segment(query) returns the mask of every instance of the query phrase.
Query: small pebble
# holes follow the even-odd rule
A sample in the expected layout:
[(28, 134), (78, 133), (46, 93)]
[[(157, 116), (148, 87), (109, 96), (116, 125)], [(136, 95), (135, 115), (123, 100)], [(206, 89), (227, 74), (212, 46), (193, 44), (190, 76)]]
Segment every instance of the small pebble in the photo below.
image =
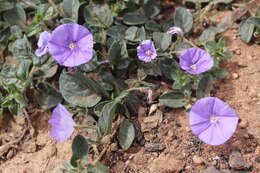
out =
[(149, 115), (150, 115), (156, 111), (158, 107), (158, 104), (154, 104), (152, 105), (151, 106), (149, 112), (148, 116)]
[(241, 123), (240, 121), (239, 125), (241, 128), (245, 128), (248, 127), (248, 121), (245, 119), (241, 119)]
[(239, 77), (238, 73), (232, 73), (232, 79), (238, 79)]
[(145, 147), (148, 152), (156, 152), (164, 150), (166, 148), (165, 144), (157, 143), (158, 144), (154, 143), (148, 143), (150, 144), (146, 144)]

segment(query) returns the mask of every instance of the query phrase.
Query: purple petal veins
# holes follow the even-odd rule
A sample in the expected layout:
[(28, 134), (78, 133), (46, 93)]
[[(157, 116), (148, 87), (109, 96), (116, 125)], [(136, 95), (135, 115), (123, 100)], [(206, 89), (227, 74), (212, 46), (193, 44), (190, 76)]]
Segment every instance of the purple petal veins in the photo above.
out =
[(70, 24), (63, 24), (57, 27), (53, 32), (50, 40), (48, 45), (50, 54), (51, 54), (54, 59), (61, 65), (68, 67), (74, 67), (88, 62), (92, 59), (93, 53), (93, 35), (88, 29), (81, 25), (77, 24), (73, 24), (69, 23)]
[(238, 121), (238, 117), (235, 111), (226, 103), (216, 97), (206, 97), (197, 101), (193, 106), (189, 114), (189, 122), (193, 133), (196, 135), (204, 142), (211, 145), (219, 145), (224, 143), (232, 136), (236, 129)]
[(170, 27), (167, 31), (166, 33), (169, 34), (174, 35), (172, 34), (183, 35), (183, 30), (181, 28), (177, 27)]
[(182, 69), (192, 74), (200, 74), (209, 70), (213, 67), (214, 63), (214, 61), (210, 54), (208, 52), (198, 48), (190, 48), (183, 51), (180, 56), (180, 65)]
[(72, 116), (64, 106), (60, 104), (58, 104), (54, 110), (53, 110), (51, 119), (47, 122), (52, 126), (51, 131), (49, 136), (56, 139), (59, 143), (63, 142), (71, 136), (74, 130), (75, 123), (72, 118)]
[(37, 44), (38, 48), (35, 52), (36, 55), (38, 56), (42, 56), (47, 53), (48, 49), (48, 45), (47, 47), (49, 41), (51, 37), (51, 34), (49, 32), (45, 31), (41, 33)]
[(151, 61), (157, 57), (157, 53), (153, 42), (150, 40), (145, 40), (141, 42), (137, 48), (137, 52), (138, 58), (142, 61), (146, 62), (150, 62)]

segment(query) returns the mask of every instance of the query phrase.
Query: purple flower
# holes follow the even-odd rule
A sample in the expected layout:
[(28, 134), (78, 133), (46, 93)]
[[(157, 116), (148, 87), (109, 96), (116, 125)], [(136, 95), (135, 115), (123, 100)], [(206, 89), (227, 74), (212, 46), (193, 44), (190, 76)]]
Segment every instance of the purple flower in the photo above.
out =
[(59, 143), (63, 142), (73, 134), (75, 123), (72, 118), (72, 116), (64, 106), (60, 104), (58, 104), (54, 110), (53, 110), (51, 119), (48, 122), (52, 127), (50, 134), (50, 137), (55, 138)]
[(137, 48), (137, 52), (138, 58), (142, 61), (146, 62), (150, 62), (151, 61), (157, 57), (157, 53), (153, 42), (150, 40), (145, 40), (141, 42)]
[(206, 97), (197, 101), (193, 106), (189, 114), (189, 122), (193, 133), (196, 135), (204, 142), (211, 145), (219, 145), (224, 143), (232, 136), (236, 129), (238, 121), (238, 117), (235, 111), (227, 104), (218, 98), (216, 97)]
[(177, 27), (170, 27), (167, 31), (166, 33), (169, 34), (173, 35), (174, 34), (183, 35), (183, 30), (181, 28)]
[(38, 48), (35, 52), (36, 55), (38, 56), (42, 56), (47, 53), (48, 49), (48, 45), (47, 47), (49, 41), (51, 37), (51, 34), (49, 32), (45, 31), (41, 33), (39, 39), (37, 43)]
[(201, 49), (197, 48), (190, 48), (183, 51), (180, 56), (180, 65), (182, 69), (192, 74), (200, 74), (209, 70), (213, 67), (214, 63), (214, 61), (210, 54), (207, 52)]
[(53, 32), (50, 40), (48, 45), (50, 54), (51, 54), (54, 59), (61, 65), (68, 67), (75, 67), (90, 61), (92, 59), (93, 53), (93, 36), (91, 32), (86, 28), (83, 26), (76, 24), (63, 24), (59, 26), (53, 31)]

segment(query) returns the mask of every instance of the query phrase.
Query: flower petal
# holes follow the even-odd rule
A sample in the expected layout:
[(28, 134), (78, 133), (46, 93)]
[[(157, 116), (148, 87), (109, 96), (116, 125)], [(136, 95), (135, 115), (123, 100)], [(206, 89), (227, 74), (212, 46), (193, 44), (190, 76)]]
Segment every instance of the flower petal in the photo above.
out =
[[(180, 65), (182, 69), (192, 74), (200, 74), (209, 70), (213, 67), (214, 63), (214, 61), (212, 57), (211, 57), (209, 53), (201, 49), (197, 48), (189, 48), (182, 52), (180, 56)], [(193, 69), (191, 68), (191, 66), (195, 66), (197, 68)]]
[(74, 127), (75, 123), (73, 120), (71, 115), (63, 105), (60, 104), (59, 103), (53, 111), (51, 119), (48, 122), (52, 127), (51, 131), (49, 136), (56, 139), (58, 142), (62, 142), (64, 141), (71, 136), (74, 130)]

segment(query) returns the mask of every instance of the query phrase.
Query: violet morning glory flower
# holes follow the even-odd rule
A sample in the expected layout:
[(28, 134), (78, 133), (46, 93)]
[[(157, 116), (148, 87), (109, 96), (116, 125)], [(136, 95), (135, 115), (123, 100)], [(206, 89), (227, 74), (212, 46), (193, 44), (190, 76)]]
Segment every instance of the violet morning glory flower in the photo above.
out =
[(150, 40), (145, 40), (141, 42), (137, 48), (137, 52), (138, 58), (142, 61), (146, 62), (150, 62), (151, 61), (157, 57), (157, 53), (153, 42)]
[(183, 35), (183, 30), (181, 28), (177, 27), (170, 27), (167, 31), (166, 33), (169, 34), (174, 35), (172, 34)]
[(51, 54), (54, 59), (61, 65), (68, 67), (74, 67), (88, 62), (92, 59), (93, 53), (93, 36), (91, 32), (86, 28), (85, 27), (78, 24), (74, 24), (68, 23), (70, 24), (63, 24), (57, 27), (53, 32), (50, 40), (48, 45), (50, 54)]
[(72, 118), (72, 116), (64, 106), (60, 104), (58, 104), (54, 110), (53, 110), (51, 119), (48, 122), (52, 127), (50, 134), (50, 137), (55, 138), (59, 143), (63, 142), (73, 134), (75, 123)]
[(238, 117), (235, 111), (226, 103), (216, 97), (206, 97), (197, 101), (193, 106), (189, 114), (189, 122), (193, 133), (196, 135), (204, 142), (211, 145), (219, 145), (224, 143), (232, 136), (236, 129), (238, 121)]
[(213, 67), (214, 63), (214, 61), (210, 54), (208, 52), (198, 48), (190, 48), (183, 51), (180, 56), (180, 63), (179, 63), (182, 69), (192, 74), (200, 74), (209, 70)]
[(51, 35), (49, 32), (45, 31), (41, 33), (39, 39), (37, 43), (38, 48), (35, 52), (36, 55), (38, 56), (42, 56), (47, 53), (48, 49), (48, 46), (47, 46), (50, 39)]

